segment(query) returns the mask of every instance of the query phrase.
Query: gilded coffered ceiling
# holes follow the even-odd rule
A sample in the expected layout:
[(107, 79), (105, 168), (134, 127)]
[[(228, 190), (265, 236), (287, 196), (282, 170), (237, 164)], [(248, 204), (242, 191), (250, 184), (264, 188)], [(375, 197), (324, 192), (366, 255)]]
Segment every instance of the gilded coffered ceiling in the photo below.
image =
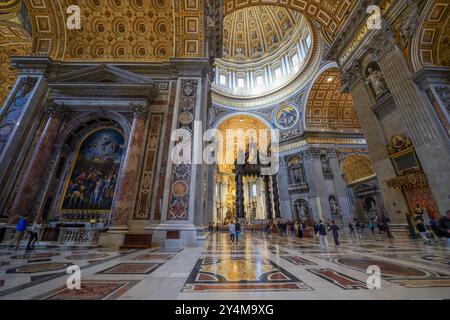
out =
[(345, 180), (350, 184), (370, 178), (375, 176), (375, 172), (371, 161), (368, 157), (360, 155), (352, 155), (344, 159), (342, 163), (342, 169), (344, 173)]
[[(159, 0), (25, 0), (30, 15), (33, 28), (33, 51), (39, 54), (49, 54), (53, 59), (67, 61), (103, 61), (152, 62), (165, 61), (172, 57), (204, 57), (204, 0), (185, 0), (181, 1)], [(66, 23), (68, 15), (66, 11), (69, 5), (78, 5), (81, 10), (81, 30), (68, 30)]]
[(268, 56), (275, 53), (282, 48), (292, 34), (296, 25), (300, 22), (301, 14), (297, 11), (278, 6), (254, 6), (235, 11), (226, 16), (224, 20), (224, 29), (223, 34), (224, 40), (223, 59), (227, 61), (241, 62), (242, 61), (254, 61)]
[(336, 35), (345, 22), (358, 0), (316, 0), (312, 1), (302, 0), (224, 0), (225, 8), (225, 15), (229, 14), (237, 10), (248, 7), (258, 5), (275, 5), (299, 11), (299, 12), (312, 18), (322, 25), (330, 35)]
[(325, 71), (318, 77), (313, 86), (309, 96), (306, 108), (306, 128), (312, 130), (319, 130), (323, 129), (334, 130), (338, 130), (361, 129), (360, 125), (353, 107), (354, 103), (350, 94), (341, 92), (342, 85), (341, 80), (341, 73), (336, 67)]

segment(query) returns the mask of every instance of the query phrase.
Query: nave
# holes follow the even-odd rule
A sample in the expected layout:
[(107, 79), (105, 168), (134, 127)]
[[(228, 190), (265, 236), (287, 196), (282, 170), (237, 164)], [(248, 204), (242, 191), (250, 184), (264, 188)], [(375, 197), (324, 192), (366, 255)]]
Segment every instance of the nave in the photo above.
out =
[[(156, 247), (144, 250), (81, 249), (41, 248), (30, 252), (9, 250), (4, 247), (0, 248), (0, 299), (101, 300), (145, 300), (149, 299), (190, 300), (226, 299), (239, 300), (278, 299), (282, 300), (299, 299), (351, 299), (445, 299), (449, 297), (450, 283), (450, 251), (446, 243), (434, 242), (430, 245), (418, 240), (397, 237), (390, 239), (384, 235), (365, 233), (361, 239), (350, 238), (343, 231), (341, 237), (341, 247), (337, 250), (329, 236), (329, 250), (320, 250), (318, 241), (312, 238), (298, 239), (290, 235), (284, 236), (244, 232), (238, 245), (229, 243), (228, 233), (213, 233), (203, 246), (172, 251)], [(82, 290), (70, 290), (65, 286), (68, 276), (65, 269), (74, 264), (81, 267)], [(368, 290), (366, 269), (373, 265), (380, 266), (382, 278), (380, 290)]]

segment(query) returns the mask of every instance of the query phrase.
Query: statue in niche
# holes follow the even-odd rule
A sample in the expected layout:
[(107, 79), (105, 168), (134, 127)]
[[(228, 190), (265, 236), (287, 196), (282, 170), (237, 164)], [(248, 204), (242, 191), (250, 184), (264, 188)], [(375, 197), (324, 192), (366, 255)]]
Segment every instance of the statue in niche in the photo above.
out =
[(323, 172), (331, 172), (331, 170), (329, 166), (329, 163), (328, 158), (325, 154), (321, 155), (320, 160), (321, 158), (322, 168)]
[(330, 197), (329, 201), (330, 205), (331, 214), (334, 215), (338, 215), (339, 213), (339, 207), (337, 201), (334, 197)]
[(306, 218), (307, 216), (305, 208), (305, 205), (302, 203), (300, 206), (299, 210), (299, 214), (301, 218)]
[(368, 68), (367, 82), (372, 88), (374, 91), (376, 97), (378, 97), (385, 93), (388, 89), (384, 76), (382, 72), (371, 67)]

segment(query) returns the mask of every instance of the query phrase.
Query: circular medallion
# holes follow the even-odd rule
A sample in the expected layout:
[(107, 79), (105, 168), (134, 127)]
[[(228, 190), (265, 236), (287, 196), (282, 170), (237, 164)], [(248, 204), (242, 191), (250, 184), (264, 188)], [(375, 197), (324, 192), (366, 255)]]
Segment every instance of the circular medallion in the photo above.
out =
[(289, 104), (282, 104), (277, 110), (275, 114), (275, 123), (277, 127), (283, 130), (287, 130), (293, 128), (298, 122), (300, 118), (300, 113), (298, 109), (293, 105)]
[(179, 116), (179, 122), (184, 125), (188, 125), (188, 124), (192, 123), (193, 119), (193, 115), (192, 113), (188, 111), (183, 111)]
[(188, 188), (187, 184), (183, 181), (178, 181), (174, 183), (172, 187), (172, 192), (175, 196), (180, 197), (184, 196), (187, 192)]

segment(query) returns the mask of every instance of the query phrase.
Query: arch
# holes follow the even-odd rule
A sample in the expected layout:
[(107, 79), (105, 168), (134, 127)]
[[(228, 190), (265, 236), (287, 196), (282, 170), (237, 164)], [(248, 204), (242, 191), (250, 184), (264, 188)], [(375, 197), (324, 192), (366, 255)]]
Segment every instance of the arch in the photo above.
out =
[(361, 127), (357, 118), (355, 110), (353, 109), (354, 103), (350, 94), (342, 92), (341, 72), (333, 62), (322, 68), (312, 83), (307, 96), (308, 97), (305, 109), (304, 125), (307, 130), (346, 130), (359, 131)]
[(347, 184), (353, 184), (373, 178), (376, 176), (371, 160), (368, 157), (360, 155), (351, 155), (344, 159), (341, 165), (345, 180), (346, 180)]
[(246, 7), (260, 5), (274, 5), (283, 6), (300, 12), (303, 14), (312, 18), (323, 26), (327, 33), (332, 35), (336, 35), (342, 27), (353, 9), (358, 2), (354, 0), (340, 1), (335, 1), (331, 2), (327, 0), (310, 1), (294, 0), (224, 0), (224, 12), (225, 16), (235, 11)]
[[(219, 164), (219, 171), (225, 173), (232, 173), (234, 168), (234, 161), (237, 157), (238, 152), (235, 139), (232, 144), (231, 142), (225, 139), (230, 138), (226, 135), (228, 130), (244, 130), (247, 134), (248, 130), (268, 130), (269, 130), (273, 127), (266, 121), (265, 121), (260, 117), (252, 114), (244, 113), (233, 113), (224, 117), (217, 122), (214, 128), (220, 131), (224, 140), (223, 141), (223, 159), (226, 159), (226, 154), (227, 156), (229, 148), (234, 148), (233, 154), (234, 156), (233, 163), (228, 163), (231, 161), (225, 161), (225, 163)], [(268, 143), (270, 144), (271, 133), (272, 132), (268, 131), (267, 134)], [(259, 137), (256, 135), (256, 142), (258, 142)], [(250, 137), (245, 137), (246, 140), (245, 143), (248, 143), (247, 139)]]
[(443, 66), (450, 66), (450, 49), (449, 45), (450, 41), (450, 7), (447, 0), (434, 0), (428, 2), (423, 11), (420, 18), (419, 27), (412, 40), (411, 53), (412, 65), (415, 72), (419, 70), (424, 66), (430, 65)]
[(122, 131), (125, 141), (125, 145), (129, 140), (131, 128), (129, 121), (121, 114), (115, 112), (107, 111), (101, 111), (99, 112), (95, 112), (85, 113), (80, 115), (76, 117), (66, 124), (58, 136), (57, 144), (67, 143), (68, 139), (76, 135), (75, 132), (81, 132), (85, 129), (87, 129), (96, 122), (100, 125), (109, 125), (105, 120), (109, 120), (117, 125)]

